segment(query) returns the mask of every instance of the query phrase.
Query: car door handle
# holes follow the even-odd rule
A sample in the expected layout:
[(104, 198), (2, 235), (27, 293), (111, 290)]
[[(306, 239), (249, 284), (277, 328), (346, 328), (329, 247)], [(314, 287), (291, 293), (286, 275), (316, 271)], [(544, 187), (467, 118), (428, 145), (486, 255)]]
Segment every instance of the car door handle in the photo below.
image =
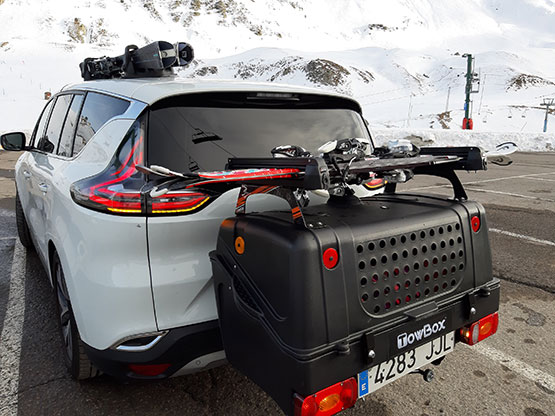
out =
[(32, 175), (29, 171), (25, 170), (23, 170), (23, 176), (27, 179), (31, 178), (32, 176)]
[(43, 183), (40, 183), (38, 186), (39, 189), (44, 193), (46, 193), (47, 192), (49, 188), (47, 184)]

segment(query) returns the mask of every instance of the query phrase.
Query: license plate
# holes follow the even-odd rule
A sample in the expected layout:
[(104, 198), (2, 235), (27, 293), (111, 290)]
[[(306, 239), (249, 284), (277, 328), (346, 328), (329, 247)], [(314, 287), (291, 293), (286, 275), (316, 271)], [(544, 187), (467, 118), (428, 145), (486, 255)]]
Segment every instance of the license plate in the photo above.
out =
[(445, 355), (453, 350), (454, 346), (454, 332), (450, 332), (435, 339), (414, 349), (405, 352), (385, 362), (379, 364), (358, 374), (359, 397), (362, 397), (400, 378)]

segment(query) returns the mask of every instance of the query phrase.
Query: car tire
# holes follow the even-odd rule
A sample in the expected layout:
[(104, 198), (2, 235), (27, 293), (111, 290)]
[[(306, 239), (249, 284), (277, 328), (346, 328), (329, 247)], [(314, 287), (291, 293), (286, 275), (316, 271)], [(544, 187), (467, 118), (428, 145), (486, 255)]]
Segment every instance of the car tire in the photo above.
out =
[(18, 194), (16, 192), (16, 202), (15, 207), (17, 228), (19, 239), (22, 245), (27, 249), (33, 249), (34, 247), (31, 237), (30, 231), (23, 210)]
[(54, 253), (52, 266), (53, 274), (53, 280), (55, 287), (57, 306), (58, 321), (63, 345), (64, 362), (72, 378), (78, 380), (82, 380), (92, 378), (100, 375), (100, 371), (91, 363), (84, 349), (83, 343), (80, 337), (73, 312), (61, 263), (57, 254), (58, 253)]

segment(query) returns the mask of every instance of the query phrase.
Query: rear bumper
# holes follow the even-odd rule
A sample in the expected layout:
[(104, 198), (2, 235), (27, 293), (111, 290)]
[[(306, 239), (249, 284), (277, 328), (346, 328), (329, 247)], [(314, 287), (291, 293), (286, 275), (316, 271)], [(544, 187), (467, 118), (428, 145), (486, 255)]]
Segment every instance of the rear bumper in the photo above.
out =
[[(214, 320), (193, 325), (172, 329), (151, 348), (145, 351), (137, 352), (120, 351), (112, 349), (99, 350), (85, 344), (85, 350), (92, 363), (103, 372), (123, 381), (136, 380), (159, 379), (167, 378), (192, 362), (200, 361), (197, 365), (199, 371), (210, 366), (209, 360), (199, 358), (207, 356), (216, 358), (223, 348), (218, 321)], [(133, 373), (129, 368), (130, 364), (148, 365), (159, 364), (170, 364), (169, 368), (159, 375), (153, 376), (144, 376)]]

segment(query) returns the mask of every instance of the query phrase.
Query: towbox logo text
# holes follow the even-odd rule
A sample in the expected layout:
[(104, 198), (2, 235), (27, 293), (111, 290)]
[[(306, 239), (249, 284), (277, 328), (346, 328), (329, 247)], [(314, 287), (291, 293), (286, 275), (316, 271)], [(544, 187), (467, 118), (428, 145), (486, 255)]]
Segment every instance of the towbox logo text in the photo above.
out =
[(416, 342), (426, 338), (443, 330), (446, 329), (446, 318), (442, 319), (442, 320), (432, 324), (425, 324), (422, 328), (410, 333), (404, 333), (400, 334), (397, 338), (397, 343), (398, 349), (401, 349)]

